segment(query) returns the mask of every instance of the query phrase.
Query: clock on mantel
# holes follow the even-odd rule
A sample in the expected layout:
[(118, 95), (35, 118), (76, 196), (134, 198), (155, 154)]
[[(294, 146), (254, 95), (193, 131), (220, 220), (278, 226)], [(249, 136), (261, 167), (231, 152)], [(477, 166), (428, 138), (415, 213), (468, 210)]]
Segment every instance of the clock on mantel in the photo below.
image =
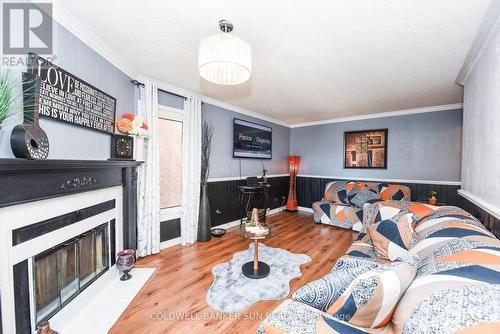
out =
[(111, 136), (111, 159), (108, 160), (133, 160), (133, 144), (134, 142), (133, 137), (122, 135), (115, 134)]

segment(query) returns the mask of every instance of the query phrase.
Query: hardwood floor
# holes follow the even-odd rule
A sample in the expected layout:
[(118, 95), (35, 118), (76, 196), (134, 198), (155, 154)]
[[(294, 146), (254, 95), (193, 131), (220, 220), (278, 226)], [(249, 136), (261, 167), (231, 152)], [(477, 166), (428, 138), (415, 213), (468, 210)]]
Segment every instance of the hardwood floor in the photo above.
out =
[[(164, 250), (157, 255), (138, 260), (137, 266), (157, 267), (156, 271), (109, 332), (113, 334), (136, 333), (144, 334), (171, 333), (255, 333), (257, 327), (267, 314), (280, 304), (283, 300), (258, 302), (241, 313), (221, 313), (208, 306), (205, 301), (206, 293), (214, 280), (210, 270), (217, 264), (230, 260), (235, 252), (246, 250), (250, 242), (237, 235), (236, 228), (232, 228), (221, 238), (214, 238), (210, 241), (187, 247), (175, 246)], [(303, 276), (291, 281), (291, 293), (308, 282), (319, 278), (329, 272), (338, 258), (343, 255), (354, 239), (356, 233), (351, 231), (330, 226), (313, 224), (312, 214), (282, 212), (269, 217), (268, 222), (278, 228), (278, 233), (264, 242), (267, 246), (283, 248), (294, 253), (304, 253), (313, 258), (311, 262), (301, 267)]]

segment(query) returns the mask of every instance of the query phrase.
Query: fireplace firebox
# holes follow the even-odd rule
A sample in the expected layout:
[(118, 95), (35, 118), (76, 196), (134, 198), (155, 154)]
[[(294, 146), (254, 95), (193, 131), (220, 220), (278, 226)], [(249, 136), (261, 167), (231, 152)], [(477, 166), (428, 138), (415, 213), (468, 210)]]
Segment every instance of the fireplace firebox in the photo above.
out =
[(35, 256), (33, 262), (33, 279), (36, 321), (37, 324), (50, 318), (105, 272), (109, 269), (109, 238), (108, 223), (105, 223), (72, 239)]

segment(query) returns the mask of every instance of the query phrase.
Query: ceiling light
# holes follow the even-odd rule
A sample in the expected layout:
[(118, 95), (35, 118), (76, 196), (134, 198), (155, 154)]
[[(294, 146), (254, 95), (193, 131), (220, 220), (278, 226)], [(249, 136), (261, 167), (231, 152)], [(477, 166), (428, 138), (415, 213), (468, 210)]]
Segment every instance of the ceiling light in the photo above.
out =
[(234, 29), (232, 23), (226, 20), (222, 20), (218, 23), (222, 33), (204, 38), (200, 43), (199, 48), (199, 55), (198, 66), (200, 76), (209, 81), (217, 84), (228, 85), (236, 85), (245, 82), (250, 78), (251, 72), (251, 48), (249, 44), (243, 40), (229, 33)]

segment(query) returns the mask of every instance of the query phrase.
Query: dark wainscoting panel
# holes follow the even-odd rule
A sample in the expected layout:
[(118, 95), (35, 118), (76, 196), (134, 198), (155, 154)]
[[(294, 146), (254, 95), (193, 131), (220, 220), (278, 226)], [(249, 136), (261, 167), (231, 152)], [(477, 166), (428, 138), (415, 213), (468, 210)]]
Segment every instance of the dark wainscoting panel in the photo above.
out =
[(30, 303), (29, 284), (28, 261), (26, 260), (15, 265), (14, 264), (13, 273), (14, 291), (15, 311), (16, 333), (19, 334), (32, 334), (31, 321), (31, 310)]
[(161, 222), (160, 225), (160, 242), (162, 242), (180, 237), (180, 218), (170, 220)]
[(115, 265), (116, 263), (116, 221), (117, 220), (113, 219), (110, 222), (110, 226), (109, 230), (110, 236), (110, 242), (111, 266)]
[[(438, 201), (448, 205), (459, 206), (459, 197), (458, 190), (461, 186), (455, 185), (420, 184), (414, 183), (408, 183), (388, 182), (392, 184), (402, 184), (408, 186), (411, 190), (411, 197), (413, 201), (426, 201), (428, 192), (433, 190), (438, 192)], [(313, 203), (322, 199), (325, 187), (328, 182), (336, 181), (337, 179), (305, 177), (302, 176), (297, 178), (297, 191), (298, 205), (304, 207), (311, 208)]]
[[(240, 219), (244, 214), (241, 207), (240, 200), (240, 193), (238, 186), (246, 184), (246, 180), (230, 180), (224, 181), (209, 182), (208, 187), (210, 206), (212, 227), (220, 225)], [(269, 205), (271, 209), (278, 208), (286, 201), (289, 185), (289, 176), (284, 176), (280, 177), (272, 177), (267, 180), (271, 184), (271, 188), (269, 192)]]
[[(419, 184), (415, 183), (405, 183), (389, 182), (395, 184), (402, 184), (411, 188), (411, 197), (413, 201), (426, 201), (428, 192), (433, 190), (438, 192), (438, 205), (449, 205), (459, 207), (471, 213), (481, 221), (485, 226), (490, 231), (500, 238), (500, 220), (475, 204), (458, 194), (460, 186), (456, 185)], [(325, 186), (329, 182), (337, 180), (335, 179), (306, 177), (302, 176), (297, 178), (297, 191), (298, 205), (302, 207), (311, 208), (313, 203), (320, 200), (323, 196)]]
[(480, 207), (469, 200), (459, 195), (459, 204), (458, 206), (465, 210), (469, 212), (481, 221), (489, 231), (491, 231), (496, 237), (500, 239), (500, 219), (492, 215), (488, 212)]

